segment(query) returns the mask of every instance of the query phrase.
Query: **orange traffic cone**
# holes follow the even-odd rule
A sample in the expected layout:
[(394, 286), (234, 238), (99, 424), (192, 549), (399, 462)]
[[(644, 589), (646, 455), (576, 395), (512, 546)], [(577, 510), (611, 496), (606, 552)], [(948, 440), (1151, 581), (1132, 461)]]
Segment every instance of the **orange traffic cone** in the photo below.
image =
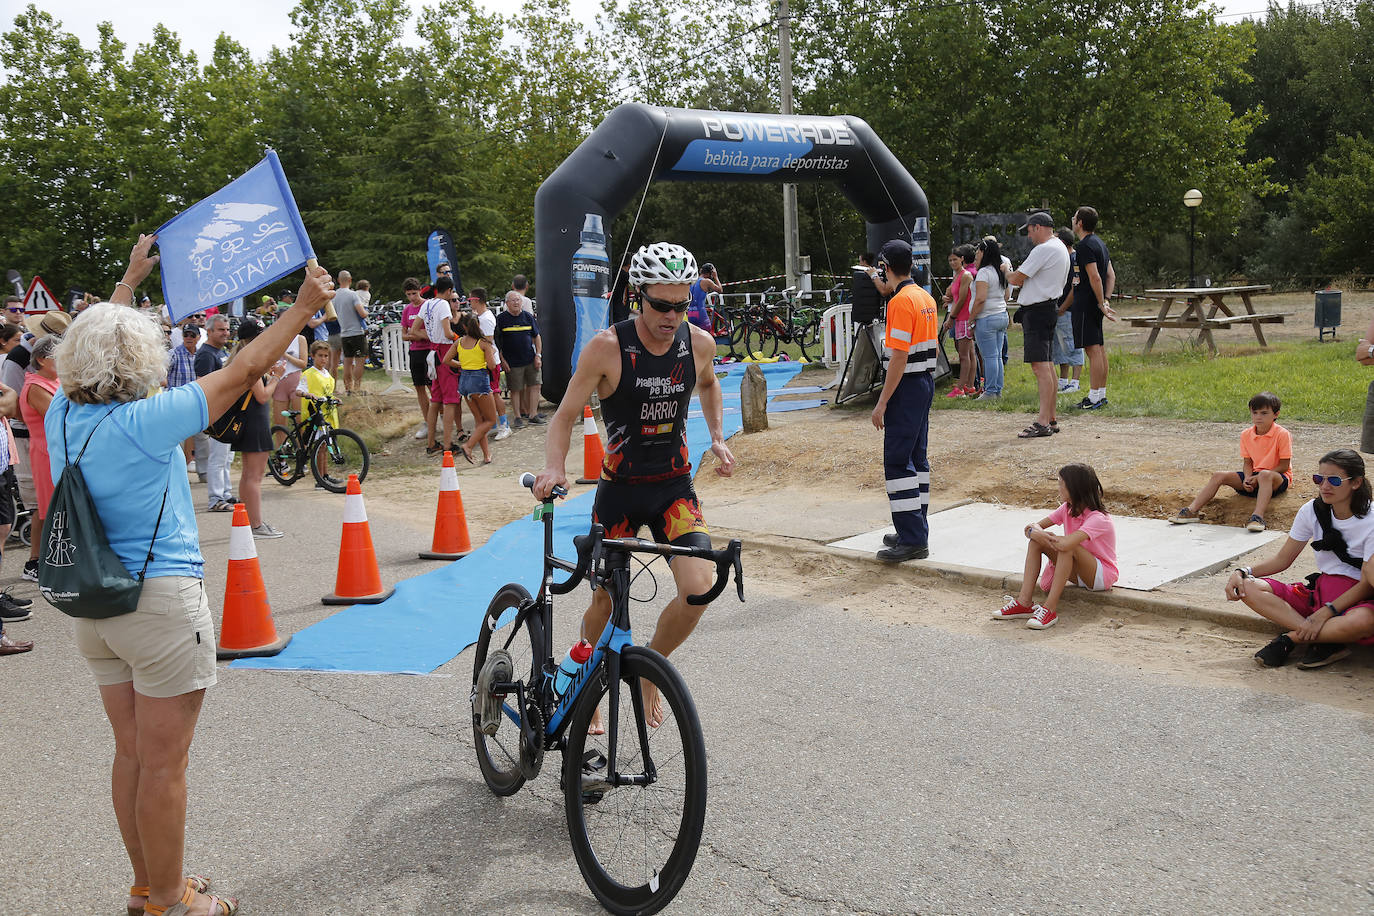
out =
[(445, 450), (441, 476), (433, 538), (431, 550), (418, 553), (421, 559), (453, 560), (464, 557), (472, 551), (472, 547), (452, 452)]
[(234, 508), (229, 544), (229, 559), (217, 658), (223, 660), (250, 657), (268, 657), (277, 655), (290, 642), (291, 636), (279, 638), (273, 622), (245, 505), (239, 502)]
[(577, 480), (577, 484), (593, 484), (599, 480), (604, 459), (604, 452), (596, 422), (590, 406), (584, 406), (584, 466), (583, 477)]
[(322, 603), (328, 605), (381, 603), (395, 592), (394, 587), (383, 589), (378, 564), (374, 550), (359, 482), (356, 474), (350, 474), (346, 492), (339, 561), (335, 592), (322, 598)]

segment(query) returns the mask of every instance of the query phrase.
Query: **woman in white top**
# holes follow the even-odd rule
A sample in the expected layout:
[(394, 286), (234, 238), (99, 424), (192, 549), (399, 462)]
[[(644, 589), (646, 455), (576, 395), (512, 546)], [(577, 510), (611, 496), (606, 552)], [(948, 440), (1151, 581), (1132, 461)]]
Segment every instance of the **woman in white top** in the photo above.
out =
[[(1369, 640), (1374, 634), (1374, 591), (1362, 571), (1371, 565), (1365, 562), (1374, 551), (1374, 514), (1371, 510), (1371, 490), (1361, 455), (1350, 449), (1336, 449), (1323, 456), (1313, 477), (1319, 496), (1301, 507), (1286, 540), (1272, 559), (1233, 571), (1225, 586), (1226, 600), (1243, 602), (1248, 608), (1282, 627), (1284, 632), (1255, 654), (1256, 662), (1265, 667), (1281, 667), (1300, 643), (1308, 646), (1300, 668), (1321, 667), (1348, 655), (1348, 643)], [(1306, 582), (1286, 583), (1274, 577), (1288, 569), (1311, 541), (1319, 573)]]
[[(307, 357), (308, 349), (303, 335), (296, 335), (278, 363), (283, 373), (282, 380), (273, 393), (271, 402), (272, 412), (269, 418), (269, 427), (272, 423), (283, 422), (280, 418), (283, 411), (300, 409), (300, 402), (296, 392), (303, 370), (308, 366)], [(282, 311), (291, 306), (283, 302), (278, 309)]]
[(970, 316), (973, 327), (973, 336), (984, 367), (984, 391), (976, 400), (987, 400), (1000, 398), (1004, 382), (1004, 368), (1003, 353), (1007, 337), (1008, 320), (1007, 307), (1007, 276), (999, 246), (995, 239), (984, 238), (976, 247), (974, 263), (976, 274)]

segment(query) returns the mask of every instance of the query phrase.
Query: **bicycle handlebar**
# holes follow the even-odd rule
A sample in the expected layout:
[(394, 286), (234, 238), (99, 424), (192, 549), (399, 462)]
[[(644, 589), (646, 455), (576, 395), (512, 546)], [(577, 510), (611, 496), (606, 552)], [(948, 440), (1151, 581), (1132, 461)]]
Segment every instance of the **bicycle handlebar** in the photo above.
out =
[[(569, 578), (562, 583), (550, 583), (550, 592), (561, 595), (572, 591), (591, 572), (597, 569), (605, 549), (635, 553), (652, 553), (667, 557), (679, 556), (706, 559), (716, 566), (715, 580), (711, 588), (702, 594), (685, 596), (686, 603), (695, 606), (706, 605), (719, 596), (728, 583), (730, 571), (733, 567), (739, 601), (745, 601), (742, 574), (742, 540), (733, 538), (725, 548), (689, 547), (665, 544), (639, 538), (605, 538), (603, 526), (593, 522), (590, 533), (572, 538), (578, 556), (576, 565), (558, 561), (559, 567), (570, 573)], [(555, 497), (567, 496), (566, 488), (555, 486), (549, 497), (541, 502), (550, 507)], [(532, 490), (536, 476), (526, 471), (520, 478), (521, 485)]]

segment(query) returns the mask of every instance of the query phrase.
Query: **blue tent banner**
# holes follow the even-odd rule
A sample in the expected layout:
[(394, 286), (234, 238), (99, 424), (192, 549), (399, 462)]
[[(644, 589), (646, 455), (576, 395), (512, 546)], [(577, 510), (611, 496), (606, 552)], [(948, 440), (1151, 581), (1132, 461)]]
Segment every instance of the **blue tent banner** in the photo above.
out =
[(315, 255), (276, 153), (270, 149), (262, 161), (223, 188), (164, 223), (157, 231), (164, 301), (174, 323), (190, 314), (238, 299), (299, 269)]

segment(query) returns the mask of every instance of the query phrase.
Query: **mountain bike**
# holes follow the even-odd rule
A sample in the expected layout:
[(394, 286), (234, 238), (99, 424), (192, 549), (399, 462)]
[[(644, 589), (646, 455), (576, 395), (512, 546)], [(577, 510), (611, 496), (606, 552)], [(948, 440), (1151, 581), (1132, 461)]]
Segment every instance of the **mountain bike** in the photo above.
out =
[(798, 304), (793, 287), (779, 292), (771, 288), (765, 291), (762, 305), (751, 310), (746, 316), (747, 327), (745, 345), (748, 354), (758, 353), (765, 357), (777, 356), (780, 343), (796, 343), (803, 358), (810, 360), (819, 357), (821, 340), (820, 327), (821, 309), (814, 306)]
[[(476, 646), (471, 702), (474, 740), (480, 769), (487, 785), (497, 796), (510, 796), (541, 771), (546, 751), (561, 750), (565, 813), (574, 855), (586, 883), (603, 906), (615, 913), (649, 914), (659, 911), (678, 893), (693, 866), (704, 824), (707, 789), (705, 744), (694, 702), (679, 672), (661, 654), (632, 642), (629, 614), (630, 561), (633, 554), (705, 558), (716, 565), (716, 580), (706, 594), (686, 597), (689, 604), (706, 605), (725, 589), (732, 566), (739, 595), (743, 601), (741, 542), (736, 539), (723, 549), (677, 547), (634, 538), (606, 538), (601, 526), (593, 523), (589, 534), (574, 538), (577, 562), (564, 561), (553, 554), (553, 498), (567, 495), (565, 488), (557, 487), (533, 514), (543, 522), (543, 575), (536, 597), (514, 582), (501, 587), (487, 608)], [(570, 593), (584, 579), (609, 595), (613, 610), (588, 659), (575, 672), (561, 696), (556, 693), (557, 665), (552, 655), (552, 596)], [(656, 729), (647, 725), (640, 685), (644, 680), (658, 688), (666, 717)], [(603, 704), (605, 736), (588, 736), (589, 722)], [(554, 569), (571, 574), (563, 582), (553, 582)], [(522, 486), (533, 487), (534, 474), (521, 477)]]
[(324, 414), (324, 407), (337, 406), (342, 402), (335, 398), (314, 399), (319, 407), (303, 422), (299, 419), (301, 411), (282, 411), (281, 415), (290, 421), (291, 429), (279, 424), (271, 427), (273, 447), (268, 457), (268, 471), (281, 485), (290, 486), (303, 476), (307, 463), (317, 482), (325, 489), (335, 493), (345, 493), (349, 474), (357, 474), (360, 483), (364, 480), (370, 465), (369, 451), (361, 437), (350, 429), (333, 427)]

